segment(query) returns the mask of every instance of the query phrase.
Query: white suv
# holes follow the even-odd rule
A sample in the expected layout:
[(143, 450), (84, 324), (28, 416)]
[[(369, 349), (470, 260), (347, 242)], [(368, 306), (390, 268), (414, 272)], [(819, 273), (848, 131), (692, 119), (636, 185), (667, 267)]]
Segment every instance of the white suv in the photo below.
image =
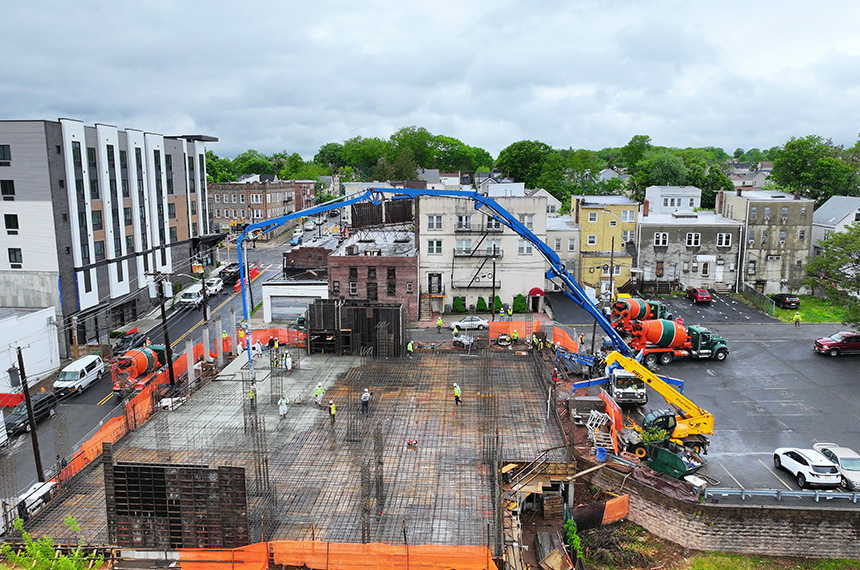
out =
[(796, 479), (798, 484), (802, 489), (808, 486), (813, 487), (824, 487), (837, 488), (841, 482), (841, 477), (835, 464), (828, 459), (819, 452), (813, 449), (787, 448), (779, 448), (774, 451), (773, 460), (775, 468), (783, 468), (790, 472)]
[(841, 475), (841, 486), (847, 490), (852, 491), (860, 491), (860, 454), (849, 448), (839, 446), (834, 443), (815, 443), (812, 448), (819, 452), (836, 465)]

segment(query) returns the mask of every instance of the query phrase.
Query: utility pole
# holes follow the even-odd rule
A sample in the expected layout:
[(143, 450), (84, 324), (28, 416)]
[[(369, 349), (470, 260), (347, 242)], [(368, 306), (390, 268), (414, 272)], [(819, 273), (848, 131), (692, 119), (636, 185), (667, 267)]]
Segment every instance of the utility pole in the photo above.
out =
[(31, 437), (38, 480), (44, 483), (45, 477), (43, 467), (41, 461), (40, 451), (36, 429), (36, 425), (25, 371), (23, 355), (20, 345), (17, 349), (17, 353), (20, 377), (22, 388), (25, 398)]
[(171, 387), (175, 387), (175, 378), (173, 368), (173, 358), (172, 349), (169, 337), (165, 306), (164, 282), (162, 274), (157, 274), (158, 281), (156, 283), (158, 290), (163, 337), (167, 362), (169, 378)]
[(493, 253), (492, 264), (493, 270), (492, 277), (490, 309), (492, 317), (492, 321), (495, 321), (495, 316), (496, 312), (495, 307), (495, 291), (496, 269), (495, 259), (496, 251), (496, 246), (494, 242), (493, 247)]

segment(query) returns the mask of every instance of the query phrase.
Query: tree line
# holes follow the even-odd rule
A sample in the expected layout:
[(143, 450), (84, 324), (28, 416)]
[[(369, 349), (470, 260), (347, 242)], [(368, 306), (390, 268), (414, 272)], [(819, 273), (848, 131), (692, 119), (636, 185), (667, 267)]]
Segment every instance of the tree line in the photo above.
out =
[[(268, 156), (255, 150), (248, 150), (231, 159), (219, 157), (207, 150), (207, 169), (210, 183), (236, 181), (242, 174), (276, 174), (282, 179), (313, 179), (338, 173), (343, 181), (379, 181), (416, 179), (419, 169), (438, 169), (443, 172), (489, 172), (494, 169), (529, 188), (544, 188), (562, 202), (564, 212), (572, 195), (624, 194), (638, 201), (643, 200), (646, 187), (653, 185), (691, 185), (702, 189), (702, 208), (713, 209), (717, 192), (735, 188), (728, 176), (731, 159), (749, 164), (752, 169), (765, 160), (774, 163), (766, 189), (787, 192), (815, 200), (818, 206), (833, 195), (860, 196), (860, 141), (847, 149), (817, 135), (791, 139), (782, 146), (764, 150), (736, 148), (732, 156), (719, 147), (687, 148), (683, 149), (654, 145), (648, 135), (635, 135), (625, 146), (600, 149), (555, 149), (543, 142), (526, 140), (516, 142), (503, 149), (495, 160), (485, 149), (470, 146), (452, 137), (432, 134), (424, 127), (411, 126), (401, 128), (387, 139), (357, 136), (340, 143), (333, 142), (322, 145), (312, 160), (306, 161), (298, 154), (284, 151)], [(603, 178), (598, 175), (604, 168), (626, 173), (626, 178)]]

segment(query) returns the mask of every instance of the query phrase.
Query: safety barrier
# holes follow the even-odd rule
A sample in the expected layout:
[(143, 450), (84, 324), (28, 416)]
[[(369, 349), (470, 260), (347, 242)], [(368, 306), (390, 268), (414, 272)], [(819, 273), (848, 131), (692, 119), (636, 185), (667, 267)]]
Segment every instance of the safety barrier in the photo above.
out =
[(553, 335), (552, 339), (555, 344), (560, 344), (560, 346), (569, 352), (574, 353), (579, 353), (579, 343), (573, 340), (565, 330), (554, 326), (553, 329)]
[(753, 490), (726, 488), (707, 488), (705, 491), (705, 498), (718, 497), (738, 497), (744, 500), (755, 497), (768, 497), (780, 501), (784, 498), (811, 499), (818, 503), (821, 498), (828, 499), (846, 499), (857, 504), (860, 493), (854, 492), (844, 492), (813, 490), (807, 491), (779, 490)]
[(526, 338), (531, 335), (540, 330), (540, 321), (535, 320), (529, 322), (525, 321), (495, 321), (489, 323), (489, 334), (490, 340), (494, 340), (501, 334), (507, 334), (512, 336), (516, 329), (520, 341), (525, 342)]

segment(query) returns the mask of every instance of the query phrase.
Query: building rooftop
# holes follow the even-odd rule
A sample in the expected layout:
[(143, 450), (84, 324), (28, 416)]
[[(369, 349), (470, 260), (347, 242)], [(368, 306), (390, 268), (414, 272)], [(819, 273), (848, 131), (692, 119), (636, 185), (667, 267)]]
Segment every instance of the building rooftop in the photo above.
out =
[(605, 205), (637, 205), (639, 203), (625, 196), (611, 195), (588, 195), (580, 197), (579, 202), (581, 208), (595, 208), (602, 207)]
[(738, 221), (727, 218), (712, 211), (704, 211), (678, 210), (680, 211), (669, 213), (650, 213), (646, 216), (640, 216), (638, 221), (639, 225), (709, 225), (742, 226), (743, 222)]
[(852, 212), (860, 211), (860, 197), (838, 196), (832, 196), (813, 213), (813, 223), (828, 226), (834, 226)]
[(414, 231), (391, 231), (365, 230), (356, 233), (345, 240), (332, 252), (330, 256), (361, 256), (368, 255), (368, 251), (383, 257), (417, 257)]
[(655, 185), (653, 186), (649, 186), (646, 190), (656, 189), (664, 196), (682, 196), (697, 197), (701, 196), (701, 189), (694, 186), (663, 186)]
[[(748, 190), (744, 189), (740, 197), (750, 200), (759, 201), (794, 201), (794, 194), (777, 191), (757, 190)], [(814, 202), (814, 200), (806, 198), (801, 198), (796, 201)], [(727, 191), (728, 193), (732, 193), (732, 191)]]
[(551, 217), (547, 217), (546, 222), (546, 231), (567, 231), (579, 229), (579, 225), (574, 222), (573, 218), (569, 215), (562, 215), (564, 216)]

